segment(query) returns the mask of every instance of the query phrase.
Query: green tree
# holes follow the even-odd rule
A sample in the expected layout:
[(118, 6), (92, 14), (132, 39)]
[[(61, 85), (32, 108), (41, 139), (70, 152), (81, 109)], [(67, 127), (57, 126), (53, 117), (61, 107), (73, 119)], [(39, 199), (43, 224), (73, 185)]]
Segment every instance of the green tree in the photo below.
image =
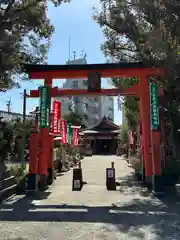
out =
[[(29, 138), (34, 128), (34, 125), (33, 120), (26, 119), (25, 124), (22, 123), (21, 119), (18, 118), (14, 120), (10, 122), (9, 121), (9, 126), (13, 132), (13, 142), (11, 148), (12, 146), (12, 152), (14, 156), (17, 156), (17, 158), (22, 158), (24, 157), (20, 155), (24, 155), (25, 154), (21, 151), (26, 150), (27, 150), (29, 145)], [(24, 142), (24, 150), (23, 148), (23, 141)]]
[[(50, 44), (50, 40), (52, 35), (54, 31), (54, 27), (51, 23), (47, 13), (48, 9), (48, 0), (25, 0), (21, 1), (15, 0), (4, 1), (6, 0), (0, 2), (0, 91), (5, 91), (19, 85), (17, 79), (24, 77), (22, 74), (23, 68), (23, 64), (30, 64), (45, 63), (47, 59), (47, 54)], [(50, 0), (55, 6), (59, 6), (63, 2), (69, 2), (69, 0)]]
[[(128, 122), (129, 127), (133, 128), (135, 131), (137, 128), (138, 123), (139, 125), (139, 99), (136, 97), (124, 97), (123, 107), (124, 109), (124, 113), (126, 118)], [(113, 78), (112, 81), (112, 83), (115, 87), (120, 88), (128, 88), (132, 86), (133, 84), (137, 84), (138, 83), (138, 79), (136, 78)]]
[[(99, 23), (102, 28), (106, 39), (101, 48), (109, 62), (130, 62), (139, 61), (150, 66), (158, 65), (163, 67), (168, 70), (163, 83), (165, 91), (165, 97), (163, 101), (164, 110), (166, 109), (165, 116), (167, 120), (167, 129), (170, 129), (167, 133), (172, 144), (178, 146), (177, 141), (177, 130), (180, 126), (179, 116), (180, 96), (180, 79), (179, 63), (180, 59), (179, 55), (180, 43), (180, 30), (179, 26), (180, 22), (180, 3), (178, 0), (156, 1), (146, 0), (148, 1), (141, 1), (107, 0), (102, 0), (102, 12), (94, 14), (94, 19)], [(126, 112), (128, 119), (132, 121), (132, 115), (137, 109), (136, 99), (133, 100), (128, 97), (125, 98)], [(125, 85), (125, 81), (133, 83), (134, 79), (113, 79), (113, 83), (117, 86)], [(178, 151), (179, 147), (176, 147), (176, 156)], [(163, 84), (160, 80), (157, 82)]]
[(85, 128), (86, 127), (83, 120), (80, 116), (73, 112), (70, 112), (70, 113), (63, 116), (63, 119), (67, 120), (67, 122), (71, 122), (73, 126), (74, 125), (77, 125), (83, 127), (81, 128)]
[[(2, 144), (4, 140), (5, 142), (6, 140), (6, 144), (2, 145), (2, 151), (0, 155), (1, 157), (2, 162), (4, 162), (5, 161), (9, 153), (9, 156), (17, 156), (17, 157), (23, 154), (22, 152), (23, 148), (22, 150), (23, 143), (22, 142), (24, 138), (25, 142), (25, 149), (28, 149), (29, 139), (31, 133), (33, 129), (33, 120), (26, 120), (25, 125), (22, 122), (19, 118), (18, 118), (8, 122), (1, 122), (2, 128), (1, 127), (2, 135)], [(20, 157), (23, 158), (23, 156)]]
[(126, 125), (121, 125), (120, 128), (120, 140), (122, 144), (130, 145), (129, 144), (129, 127)]

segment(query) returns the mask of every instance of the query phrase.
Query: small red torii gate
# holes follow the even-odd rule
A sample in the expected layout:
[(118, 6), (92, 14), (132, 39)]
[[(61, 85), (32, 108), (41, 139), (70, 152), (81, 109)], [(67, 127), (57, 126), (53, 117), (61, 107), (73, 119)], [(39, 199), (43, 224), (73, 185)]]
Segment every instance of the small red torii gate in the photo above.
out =
[[(141, 63), (119, 63), (115, 64), (97, 64), (75, 65), (25, 65), (25, 70), (28, 74), (30, 79), (36, 80), (43, 79), (45, 85), (49, 85), (51, 89), (50, 96), (53, 97), (58, 96), (67, 97), (75, 95), (103, 95), (116, 96), (120, 95), (125, 96), (136, 96), (140, 98), (140, 114), (142, 125), (143, 143), (142, 141), (145, 167), (145, 174), (147, 178), (153, 177), (153, 190), (156, 192), (162, 192), (162, 174), (161, 167), (160, 144), (160, 132), (152, 132), (150, 126), (150, 104), (149, 83), (148, 78), (154, 76), (161, 76), (165, 75), (165, 70), (158, 67), (147, 66)], [(53, 88), (52, 85), (53, 79), (87, 79), (89, 73), (98, 72), (102, 78), (115, 77), (138, 77), (140, 82), (127, 89), (102, 89), (96, 92), (88, 92), (88, 90), (74, 89), (61, 89)], [(47, 149), (47, 143), (50, 144), (47, 140), (49, 135), (49, 129), (44, 128), (40, 130), (40, 139), (41, 151), (39, 156), (38, 171), (37, 168), (33, 174), (39, 173), (42, 177), (47, 174), (47, 165), (50, 158), (50, 153)], [(31, 98), (35, 98), (39, 97), (39, 90), (31, 90), (29, 97)]]

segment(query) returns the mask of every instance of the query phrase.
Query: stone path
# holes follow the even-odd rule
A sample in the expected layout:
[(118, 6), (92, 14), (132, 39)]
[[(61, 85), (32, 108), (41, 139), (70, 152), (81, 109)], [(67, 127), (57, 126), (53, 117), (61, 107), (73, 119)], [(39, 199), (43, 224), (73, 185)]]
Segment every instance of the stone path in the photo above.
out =
[[(132, 169), (128, 168), (126, 162), (122, 157), (108, 156), (95, 156), (84, 159), (82, 164), (83, 172), (83, 178), (87, 183), (83, 188), (81, 192), (72, 192), (72, 171), (66, 173), (57, 179), (53, 186), (44, 193), (39, 194), (34, 201), (31, 197), (19, 196), (15, 196), (0, 205), (0, 240), (14, 239), (43, 240), (47, 239), (54, 240), (121, 240), (125, 239), (130, 240), (137, 240), (141, 239), (148, 240), (167, 240), (169, 239), (176, 240), (180, 239), (180, 201), (177, 200), (173, 202), (167, 199), (160, 200), (147, 193), (146, 189), (133, 184), (131, 177)], [(115, 161), (116, 173), (116, 178), (121, 184), (116, 191), (108, 192), (105, 187), (105, 169), (110, 166), (111, 161)]]

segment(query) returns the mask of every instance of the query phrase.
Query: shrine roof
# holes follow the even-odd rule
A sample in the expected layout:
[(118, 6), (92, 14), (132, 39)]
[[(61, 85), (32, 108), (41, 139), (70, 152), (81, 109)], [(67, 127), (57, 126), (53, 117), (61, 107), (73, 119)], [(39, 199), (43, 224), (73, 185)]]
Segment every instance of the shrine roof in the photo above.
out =
[(120, 127), (107, 119), (105, 118), (107, 117), (104, 117), (94, 125), (87, 128), (83, 130), (82, 129), (82, 133), (86, 134), (90, 134), (105, 133), (119, 133)]
[(24, 69), (27, 73), (32, 72), (38, 72), (55, 71), (74, 70), (108, 70), (108, 69), (110, 70), (122, 68), (123, 69), (148, 68), (157, 67), (161, 66), (159, 65), (161, 64), (154, 66), (147, 64), (145, 64), (141, 62), (132, 62), (130, 63), (115, 63), (91, 64), (82, 64), (64, 65), (54, 65), (32, 64), (26, 64), (24, 65)]

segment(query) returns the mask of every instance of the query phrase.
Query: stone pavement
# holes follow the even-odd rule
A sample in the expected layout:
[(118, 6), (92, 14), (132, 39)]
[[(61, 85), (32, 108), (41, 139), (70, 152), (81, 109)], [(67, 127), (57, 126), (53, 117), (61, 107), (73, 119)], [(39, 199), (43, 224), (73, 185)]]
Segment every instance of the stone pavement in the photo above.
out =
[[(176, 240), (180, 239), (180, 212), (179, 208), (180, 200), (177, 199), (172, 201), (166, 198), (160, 200), (154, 197), (146, 191), (146, 189), (133, 183), (132, 178), (132, 169), (128, 168), (126, 162), (122, 157), (110, 156), (95, 156), (85, 158), (82, 163), (83, 173), (83, 177), (87, 184), (83, 188), (81, 192), (72, 192), (72, 171), (66, 173), (58, 178), (51, 188), (43, 193), (39, 193), (35, 199), (23, 196), (15, 196), (0, 205), (0, 240), (16, 239), (41, 240), (49, 239), (52, 240), (121, 240), (125, 239), (130, 240), (137, 240), (141, 239), (152, 240), (167, 240), (169, 239)], [(105, 185), (105, 169), (110, 166), (111, 161), (115, 161), (116, 174), (116, 178), (120, 185), (116, 191), (107, 191)]]

